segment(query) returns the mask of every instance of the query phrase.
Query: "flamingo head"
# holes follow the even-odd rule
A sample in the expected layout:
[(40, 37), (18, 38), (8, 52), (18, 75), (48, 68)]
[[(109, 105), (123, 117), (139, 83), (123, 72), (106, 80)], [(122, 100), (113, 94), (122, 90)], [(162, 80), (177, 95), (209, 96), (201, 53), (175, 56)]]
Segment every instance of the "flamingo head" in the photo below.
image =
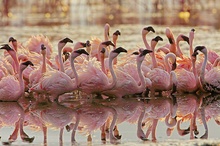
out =
[(155, 42), (162, 41), (164, 40), (159, 36), (156, 36), (156, 37), (151, 40), (153, 41), (157, 41)]
[(4, 49), (9, 52), (11, 51), (15, 51), (7, 44), (3, 44), (1, 48), (0, 46), (0, 49)]
[(122, 34), (121, 33), (119, 30), (118, 30), (117, 30), (112, 34), (117, 36)]
[(110, 45), (114, 47), (115, 47), (115, 44), (111, 41), (107, 41), (100, 43), (103, 45), (109, 46)]
[(140, 56), (144, 56), (149, 53), (154, 52), (151, 50), (145, 49), (141, 51), (140, 52)]
[(185, 36), (186, 35), (181, 35), (182, 40), (188, 43), (189, 45), (189, 37)]
[(66, 43), (70, 42), (68, 43), (73, 43), (73, 41), (67, 37), (59, 41), (58, 46), (59, 49), (62, 49), (66, 44)]
[(118, 53), (118, 54), (122, 52), (128, 53), (127, 52), (127, 50), (121, 47), (119, 47), (112, 51), (113, 52)]
[(26, 61), (20, 64), (20, 70), (22, 71), (27, 67), (30, 65), (30, 66), (34, 66), (34, 64), (30, 61)]
[(9, 38), (9, 42), (17, 42), (17, 40), (15, 38), (11, 37)]
[(203, 54), (207, 54), (207, 50), (205, 46), (196, 46), (192, 55), (194, 57), (196, 57), (198, 55), (198, 51), (202, 52)]
[(82, 54), (88, 55), (90, 54), (83, 49), (79, 49), (73, 52), (77, 53), (81, 55)]
[(155, 32), (155, 31), (153, 27), (151, 26), (150, 26), (143, 28), (143, 31), (141, 32), (146, 32), (146, 34), (150, 32), (151, 30), (154, 34)]

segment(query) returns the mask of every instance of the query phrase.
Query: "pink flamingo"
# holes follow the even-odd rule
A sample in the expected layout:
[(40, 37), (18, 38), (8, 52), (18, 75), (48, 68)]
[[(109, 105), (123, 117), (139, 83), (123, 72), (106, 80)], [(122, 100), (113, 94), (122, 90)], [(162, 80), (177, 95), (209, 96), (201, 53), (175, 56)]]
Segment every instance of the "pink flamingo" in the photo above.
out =
[(33, 86), (33, 85), (37, 84), (42, 77), (43, 75), (46, 71), (46, 48), (43, 43), (41, 46), (41, 53), (43, 58), (42, 61), (42, 66), (37, 67), (39, 68), (33, 70), (29, 75), (29, 87)]
[[(79, 74), (77, 74), (76, 70), (74, 73), (76, 82), (79, 89), (87, 94), (93, 94), (100, 93), (100, 92), (112, 89), (115, 86), (116, 82), (116, 76), (114, 72), (112, 62), (114, 58), (118, 56), (118, 54), (122, 52), (126, 52), (126, 50), (121, 47), (119, 47), (111, 52), (109, 60), (110, 72), (112, 76), (112, 82), (109, 82), (109, 80), (105, 73), (98, 67), (98, 68), (94, 66), (95, 65), (90, 63), (92, 62), (89, 62), (87, 72)], [(74, 65), (71, 60), (71, 65), (73, 69)], [(95, 86), (96, 88), (93, 87)]]
[[(186, 92), (191, 93), (196, 92), (199, 88), (199, 81), (198, 74), (196, 68), (195, 61), (196, 63), (196, 57), (191, 56), (192, 72), (187, 70), (184, 68), (178, 68), (175, 70), (177, 81), (177, 85), (176, 87), (178, 92)], [(190, 49), (189, 49), (191, 54), (193, 49), (192, 47), (193, 39), (194, 38), (193, 33), (194, 35), (194, 30), (191, 30), (189, 38)]]
[[(109, 96), (115, 96), (119, 98), (120, 98), (126, 95), (132, 95), (136, 93), (141, 93), (145, 90), (146, 86), (145, 78), (141, 70), (141, 65), (146, 55), (147, 54), (153, 52), (150, 50), (144, 49), (137, 57), (137, 69), (140, 82), (140, 84), (137, 83), (129, 74), (122, 71), (118, 69), (119, 70), (116, 70), (117, 81), (115, 86), (113, 89), (106, 91), (102, 92), (102, 94)], [(111, 55), (115, 55), (117, 54), (116, 50), (113, 50)]]
[(200, 76), (200, 82), (203, 89), (208, 92), (213, 93), (220, 93), (220, 69), (215, 67), (213, 68), (209, 71), (205, 73), (205, 70), (208, 59), (207, 50), (208, 49), (204, 46), (198, 46), (196, 47), (195, 47), (194, 51), (192, 55), (192, 56), (196, 56), (198, 55), (198, 51), (202, 52), (204, 55), (204, 60), (202, 66), (202, 68)]
[[(24, 93), (25, 88), (24, 81), (22, 75), (22, 74), (24, 70), (28, 65), (32, 65), (33, 66), (32, 62), (28, 61), (27, 62), (21, 63), (19, 67), (20, 67), (20, 69), (18, 73), (18, 80), (14, 77), (16, 76), (10, 75), (6, 76), (0, 81), (0, 85), (1, 89), (0, 91), (1, 95), (0, 100), (5, 101), (17, 101)], [(6, 49), (10, 48), (10, 46), (6, 45), (0, 48), (2, 49)]]
[(53, 49), (51, 42), (50, 44), (50, 39), (49, 41), (48, 37), (41, 35), (34, 35), (36, 36), (32, 36), (25, 44), (26, 44), (25, 47), (26, 48), (31, 52), (34, 52), (40, 54), (41, 50), (40, 48), (41, 44), (45, 44), (45, 45), (47, 49), (47, 56), (45, 56), (49, 59), (50, 59), (53, 52), (52, 47)]
[(151, 50), (151, 48), (147, 41), (146, 36), (148, 33), (152, 31), (154, 34), (155, 32), (155, 31), (153, 27), (151, 26), (147, 26), (149, 27), (144, 27), (142, 30), (142, 39), (144, 43), (146, 48), (149, 50)]
[(155, 94), (155, 92), (160, 92), (161, 95), (162, 91), (166, 91), (170, 90), (172, 85), (170, 75), (167, 71), (163, 70), (164, 69), (157, 68), (157, 62), (154, 51), (155, 47), (158, 42), (159, 41), (164, 40), (160, 37), (158, 36), (153, 39), (152, 39), (151, 43), (152, 53), (153, 53), (151, 57), (152, 57), (153, 69), (148, 72), (146, 77), (150, 79), (152, 83), (152, 86), (150, 87), (151, 95), (154, 96)]
[[(32, 92), (34, 92), (46, 94), (50, 96), (50, 98), (49, 98), (51, 101), (58, 100), (59, 95), (61, 95), (68, 92), (71, 92), (77, 89), (78, 87), (77, 80), (76, 78), (75, 82), (67, 75), (64, 73), (60, 71), (54, 70), (55, 71), (50, 71), (45, 73), (41, 81), (34, 86), (28, 89)], [(73, 61), (76, 57), (82, 55), (80, 54), (84, 54), (88, 55), (88, 54), (84, 49), (80, 49), (80, 50), (73, 51), (72, 56)], [(75, 71), (74, 67), (73, 70)]]
[[(23, 128), (23, 124), (25, 116), (25, 114), (23, 108), (18, 104), (20, 103), (14, 102), (0, 102), (0, 122), (5, 125), (11, 126), (14, 125), (15, 127), (12, 133), (8, 139), (8, 142), (1, 142), (4, 144), (10, 144), (15, 141), (16, 141), (18, 136), (18, 131), (20, 134), (20, 136), (23, 141), (31, 143), (34, 139), (36, 137), (29, 137), (25, 132)], [(14, 110), (11, 110), (12, 109)]]

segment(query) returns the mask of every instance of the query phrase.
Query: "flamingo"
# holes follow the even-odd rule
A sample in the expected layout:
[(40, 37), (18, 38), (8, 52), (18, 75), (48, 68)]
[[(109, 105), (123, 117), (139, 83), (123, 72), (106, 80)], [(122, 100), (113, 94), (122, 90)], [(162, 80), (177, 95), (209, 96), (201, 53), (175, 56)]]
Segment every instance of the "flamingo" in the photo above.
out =
[(73, 43), (73, 41), (72, 40), (68, 38), (63, 38), (65, 39), (60, 40), (58, 44), (58, 52), (59, 66), (60, 64), (59, 70), (62, 72), (64, 72), (64, 67), (62, 57), (62, 51), (63, 47), (67, 44), (65, 43), (71, 42), (69, 43)]
[[(113, 49), (116, 49), (117, 45), (117, 40), (119, 35), (121, 35), (121, 32), (118, 30), (116, 30), (113, 34), (113, 40), (112, 38), (113, 42), (114, 46), (115, 45)], [(115, 58), (113, 62), (113, 64), (117, 64), (117, 58)]]
[(11, 48), (12, 47), (7, 44), (4, 44), (6, 45), (2, 45), (4, 46), (0, 48), (1, 49), (5, 49), (6, 50), (13, 60), (14, 61), (10, 64), (13, 66), (14, 72), (16, 75), (19, 71), (19, 61), (18, 60), (17, 53)]
[[(34, 86), (28, 89), (32, 92), (34, 92), (46, 94), (50, 96), (50, 101), (58, 100), (59, 95), (61, 95), (68, 92), (72, 92), (78, 88), (77, 80), (76, 78), (75, 82), (67, 75), (64, 73), (60, 71), (55, 70), (53, 71), (46, 72), (41, 80)], [(78, 49), (80, 50), (73, 51), (72, 56), (71, 56), (73, 60), (78, 56), (82, 55), (80, 54), (84, 54), (88, 55), (88, 53), (83, 49)], [(73, 70), (75, 71), (74, 67)]]
[(33, 86), (33, 85), (37, 84), (42, 77), (43, 75), (46, 71), (46, 48), (43, 43), (41, 46), (41, 53), (43, 57), (42, 64), (42, 66), (38, 66), (40, 67), (36, 69), (31, 72), (29, 76), (29, 87)]
[[(24, 70), (28, 65), (32, 65), (33, 66), (32, 62), (28, 61), (25, 62), (20, 64), (20, 69), (18, 73), (18, 80), (12, 75), (4, 76), (0, 82), (0, 91), (1, 95), (0, 100), (5, 101), (17, 101), (24, 93), (25, 87), (23, 77), (22, 75)], [(11, 46), (6, 45), (6, 46), (1, 47), (1, 49), (6, 49)]]
[(144, 27), (142, 30), (142, 39), (146, 48), (149, 50), (151, 50), (151, 48), (147, 41), (146, 36), (148, 33), (152, 31), (154, 34), (155, 32), (155, 31), (153, 27), (151, 26), (147, 26), (149, 27)]
[(49, 59), (50, 59), (53, 52), (52, 48), (53, 48), (51, 43), (50, 42), (49, 38), (41, 34), (39, 35), (32, 36), (30, 39), (29, 37), (29, 39), (25, 44), (25, 48), (27, 48), (30, 52), (34, 52), (40, 54), (41, 50), (40, 48), (41, 44), (44, 44), (45, 45), (47, 49), (47, 53), (46, 57)]
[(220, 69), (215, 67), (211, 69), (211, 70), (206, 73), (205, 72), (206, 65), (208, 60), (207, 49), (205, 46), (199, 46), (195, 47), (194, 51), (192, 55), (192, 56), (196, 56), (198, 55), (198, 51), (202, 52), (204, 54), (204, 58), (201, 71), (200, 78), (200, 82), (203, 89), (208, 92), (213, 93), (220, 93)]
[(160, 36), (156, 36), (151, 42), (151, 46), (153, 54), (151, 57), (152, 57), (153, 69), (148, 72), (146, 76), (146, 77), (150, 79), (152, 83), (152, 86), (150, 87), (151, 95), (154, 96), (155, 94), (155, 92), (159, 91), (161, 95), (162, 91), (166, 91), (171, 89), (171, 84), (172, 86), (170, 75), (167, 71), (163, 70), (164, 69), (157, 68), (157, 63), (154, 51), (155, 47), (158, 42), (159, 41), (163, 40)]
[[(109, 96), (115, 96), (118, 98), (120, 98), (126, 95), (132, 95), (136, 93), (141, 93), (145, 90), (146, 86), (145, 78), (141, 70), (141, 65), (146, 55), (147, 54), (153, 52), (150, 50), (144, 49), (137, 57), (137, 69), (139, 77), (140, 83), (139, 85), (128, 73), (123, 72), (123, 71), (118, 69), (116, 72), (117, 80), (116, 84), (114, 88), (110, 90), (102, 92), (102, 94)], [(117, 52), (113, 50), (110, 56), (113, 55), (117, 55)]]
[[(77, 72), (73, 70), (73, 71), (75, 75), (75, 79), (79, 89), (87, 94), (90, 94), (99, 93), (103, 91), (112, 89), (115, 86), (116, 82), (116, 76), (114, 72), (112, 62), (114, 58), (118, 56), (118, 54), (122, 52), (126, 52), (126, 50), (121, 47), (119, 47), (111, 52), (109, 60), (110, 72), (112, 76), (112, 82), (109, 82), (109, 80), (105, 73), (98, 67), (98, 68), (94, 66), (95, 65), (90, 62), (88, 64), (88, 68), (87, 72), (81, 73), (82, 74), (77, 74)], [(72, 68), (74, 68), (74, 65), (71, 60), (72, 65), (71, 63)], [(96, 88), (93, 87), (95, 86)]]

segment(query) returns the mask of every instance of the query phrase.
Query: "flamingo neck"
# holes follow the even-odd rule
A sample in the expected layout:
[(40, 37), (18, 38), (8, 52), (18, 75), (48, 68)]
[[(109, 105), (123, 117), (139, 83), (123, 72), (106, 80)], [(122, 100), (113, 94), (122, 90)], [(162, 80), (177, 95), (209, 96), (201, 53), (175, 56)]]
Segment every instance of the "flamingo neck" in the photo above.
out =
[(105, 62), (104, 58), (105, 60), (104, 55), (104, 53), (101, 57), (100, 64), (101, 62), (101, 68), (103, 72), (107, 75), (107, 71), (106, 70), (104, 60)]
[(149, 50), (151, 50), (151, 48), (147, 41), (146, 36), (148, 34), (142, 34), (142, 39), (146, 48)]
[(177, 56), (181, 57), (182, 59), (183, 54), (180, 48), (179, 42), (181, 41), (179, 40), (177, 40), (176, 43), (176, 48), (177, 48), (176, 52)]
[(157, 62), (155, 52), (155, 48), (156, 44), (152, 44), (154, 45), (151, 45), (151, 49), (152, 51), (151, 55), (153, 66), (153, 68), (157, 68), (158, 66), (157, 67)]
[(169, 55), (166, 55), (165, 58), (165, 67), (167, 72), (170, 73), (171, 71), (171, 66), (168, 61), (169, 57), (170, 59)]
[[(115, 49), (116, 49), (117, 42), (117, 38), (113, 38), (113, 43), (116, 45), (112, 48)], [(113, 60), (113, 63), (114, 65), (117, 64), (117, 58), (116, 56)]]
[(23, 77), (23, 70), (20, 69), (18, 75), (19, 75), (18, 79), (20, 87), (20, 88), (17, 95), (19, 95), (19, 97), (22, 96), (23, 92), (24, 94), (25, 87)]
[(200, 76), (200, 80), (203, 86), (205, 83), (205, 72), (206, 66), (208, 59), (207, 53), (203, 53), (204, 55), (204, 61), (203, 62), (201, 71)]
[(109, 60), (109, 70), (112, 77), (112, 81), (107, 87), (108, 89), (112, 89), (116, 84), (117, 80), (116, 81), (117, 78), (113, 68), (113, 59), (115, 59), (110, 57)]
[(141, 65), (143, 61), (144, 60), (140, 61), (137, 60), (137, 70), (141, 83), (140, 87), (139, 85), (138, 87), (139, 91), (136, 92), (139, 93), (143, 91), (145, 89), (146, 85), (145, 79), (141, 69)]
[(46, 71), (46, 58), (45, 54), (43, 54), (43, 58), (42, 71), (40, 72), (45, 73)]
[(170, 84), (169, 89), (172, 88), (173, 84), (174, 85), (176, 86), (177, 84), (177, 80), (176, 75), (174, 71), (171, 71), (170, 74)]
[(62, 58), (62, 53), (61, 55), (62, 50), (63, 49), (58, 46), (58, 58), (60, 66), (59, 67), (61, 68), (59, 68), (61, 72), (64, 72), (64, 66)]
[(19, 73), (19, 63), (17, 55), (15, 51), (10, 51), (9, 53), (14, 61), (14, 66), (13, 64), (14, 70), (15, 73)]
[(71, 67), (75, 77), (75, 83), (78, 87), (79, 83), (78, 75), (75, 68), (74, 61), (75, 58), (71, 58)]
[(196, 87), (200, 86), (199, 85), (199, 79), (196, 67), (195, 63), (196, 62), (192, 60), (192, 69), (196, 82)]

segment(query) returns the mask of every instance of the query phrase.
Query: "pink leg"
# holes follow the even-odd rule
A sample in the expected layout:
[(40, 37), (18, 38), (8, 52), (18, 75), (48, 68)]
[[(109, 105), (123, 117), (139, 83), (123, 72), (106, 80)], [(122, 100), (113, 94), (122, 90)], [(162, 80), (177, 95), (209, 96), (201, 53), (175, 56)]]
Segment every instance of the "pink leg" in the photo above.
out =
[(156, 128), (158, 121), (158, 119), (154, 119), (153, 121), (152, 128), (152, 141), (156, 141), (157, 140), (156, 137)]
[(19, 122), (18, 120), (15, 124), (15, 128), (12, 134), (10, 135), (9, 140), (10, 142), (14, 142), (17, 138), (19, 129)]

